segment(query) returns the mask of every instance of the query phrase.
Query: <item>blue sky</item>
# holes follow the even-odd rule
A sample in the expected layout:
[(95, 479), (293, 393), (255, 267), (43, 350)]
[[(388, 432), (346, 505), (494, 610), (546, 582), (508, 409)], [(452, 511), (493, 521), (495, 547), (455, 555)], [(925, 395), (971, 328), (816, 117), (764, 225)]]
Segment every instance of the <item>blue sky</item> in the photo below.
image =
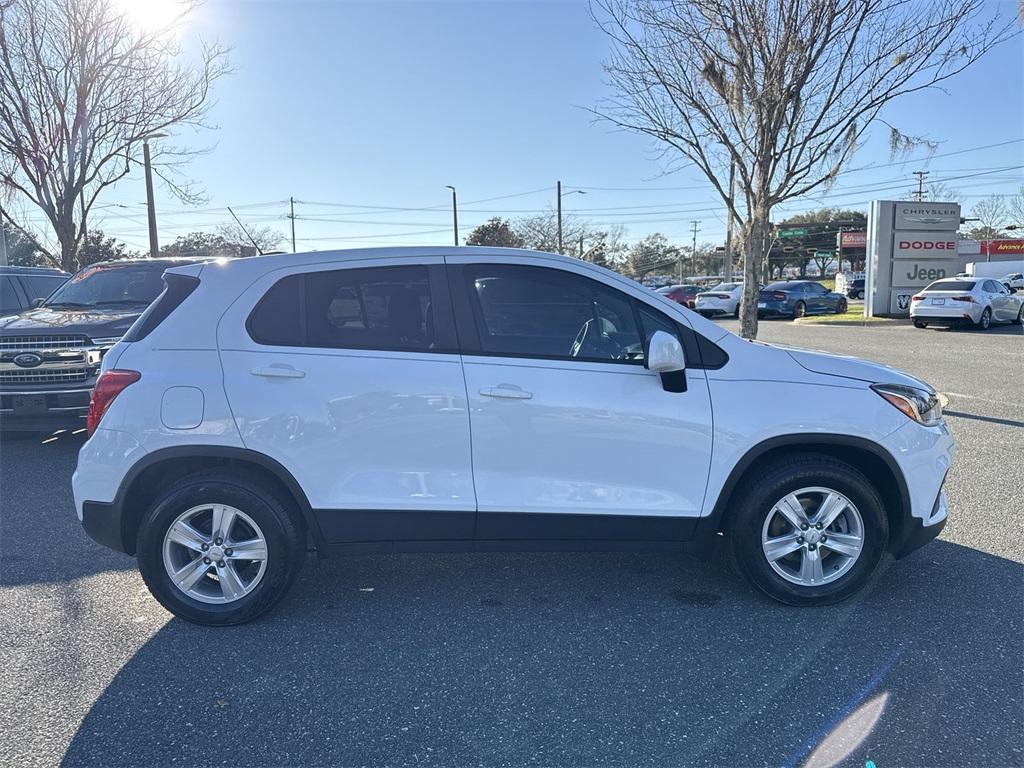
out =
[[(597, 224), (624, 223), (631, 242), (657, 230), (680, 242), (689, 242), (690, 220), (700, 219), (699, 242), (724, 240), (724, 212), (699, 172), (684, 169), (667, 176), (650, 141), (594, 122), (587, 110), (607, 94), (600, 65), (608, 50), (606, 39), (593, 25), (584, 2), (369, 3), (208, 0), (182, 34), (187, 44), (200, 35), (231, 47), (235, 72), (219, 83), (211, 119), (220, 129), (188, 140), (198, 145), (216, 142), (215, 150), (193, 161), (187, 173), (205, 187), (210, 202), (190, 210), (158, 188), (157, 203), (161, 243), (192, 229), (207, 229), (230, 219), (224, 207), (231, 205), (247, 225), (270, 225), (287, 234), (287, 197), (295, 196), (299, 250), (394, 244), (448, 244), (451, 240), (449, 183), (458, 188), (462, 234), (492, 215), (519, 216), (554, 205), (556, 178), (568, 189), (586, 188), (588, 194), (567, 196), (565, 206)], [(827, 204), (865, 208), (869, 199), (898, 197), (911, 186), (913, 169), (930, 169), (932, 179), (971, 176), (947, 182), (961, 193), (966, 208), (984, 194), (1013, 192), (1024, 180), (1021, 170), (992, 171), (1024, 164), (1024, 46), (1019, 36), (940, 90), (912, 96), (890, 108), (885, 117), (904, 131), (942, 142), (934, 158), (917, 157), (892, 166), (885, 127), (879, 126), (849, 167), (868, 169), (850, 173), (825, 197), (789, 205), (774, 216)], [(146, 242), (144, 188), (140, 175), (124, 179), (102, 202), (124, 205), (106, 208), (93, 224), (143, 250)], [(1002, 2), (1002, 9), (1012, 14), (1016, 3)], [(962, 151), (995, 143), (991, 150)]]

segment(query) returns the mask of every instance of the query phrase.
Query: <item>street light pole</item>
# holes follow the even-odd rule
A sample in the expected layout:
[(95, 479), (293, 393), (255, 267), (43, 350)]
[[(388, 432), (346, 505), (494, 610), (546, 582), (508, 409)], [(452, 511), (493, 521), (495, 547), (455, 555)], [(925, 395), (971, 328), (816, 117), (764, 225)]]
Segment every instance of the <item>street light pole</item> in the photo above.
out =
[(563, 194), (561, 181), (559, 179), (556, 183), (557, 213), (557, 248), (559, 254), (564, 254), (563, 241), (562, 210), (562, 199), (564, 195), (575, 194), (586, 194), (585, 190), (576, 189)]
[(148, 142), (150, 138), (162, 138), (168, 134), (158, 132), (149, 134), (143, 137), (144, 166), (147, 200), (148, 222), (150, 254), (150, 258), (157, 258), (159, 249), (158, 244), (152, 176), (150, 151)]
[(457, 196), (455, 187), (451, 185), (446, 185), (446, 188), (450, 189), (452, 193), (453, 232), (454, 243), (455, 247), (459, 245), (459, 236), (457, 210)]

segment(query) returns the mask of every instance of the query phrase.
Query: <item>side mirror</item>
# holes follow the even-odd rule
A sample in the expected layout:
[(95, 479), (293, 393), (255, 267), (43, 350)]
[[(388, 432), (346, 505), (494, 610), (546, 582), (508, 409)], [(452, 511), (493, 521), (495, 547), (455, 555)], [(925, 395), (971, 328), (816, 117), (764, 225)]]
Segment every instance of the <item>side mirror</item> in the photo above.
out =
[(651, 337), (645, 362), (645, 366), (651, 371), (659, 373), (670, 373), (684, 371), (686, 367), (683, 349), (677, 337), (664, 331), (658, 330)]
[(41, 307), (46, 298), (41, 297), (40, 298), (36, 298), (31, 301), (30, 308), (36, 308)]

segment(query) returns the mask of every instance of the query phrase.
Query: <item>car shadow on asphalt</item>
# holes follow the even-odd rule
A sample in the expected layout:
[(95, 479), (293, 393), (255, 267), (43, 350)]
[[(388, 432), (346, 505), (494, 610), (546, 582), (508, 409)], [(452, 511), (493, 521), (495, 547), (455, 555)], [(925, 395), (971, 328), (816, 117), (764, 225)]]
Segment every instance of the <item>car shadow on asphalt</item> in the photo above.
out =
[(227, 763), (235, 765), (360, 764), (754, 765), (796, 765), (825, 748), (845, 751), (852, 764), (1020, 764), (1022, 565), (939, 540), (901, 561), (888, 561), (865, 592), (845, 604), (816, 610), (780, 606), (754, 593), (727, 566), (665, 555), (615, 554), (395, 555), (309, 563), (291, 596), (268, 617), (247, 626), (210, 630), (173, 618), (123, 666), (83, 720), (64, 757), (64, 766)]

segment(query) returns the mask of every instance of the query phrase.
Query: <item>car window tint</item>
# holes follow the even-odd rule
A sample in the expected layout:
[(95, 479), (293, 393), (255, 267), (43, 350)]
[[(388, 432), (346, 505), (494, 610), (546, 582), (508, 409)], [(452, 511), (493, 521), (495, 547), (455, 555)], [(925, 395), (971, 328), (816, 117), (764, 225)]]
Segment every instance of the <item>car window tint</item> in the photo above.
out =
[(958, 280), (942, 280), (931, 283), (924, 290), (931, 291), (965, 291), (969, 292), (973, 290), (975, 285), (974, 281)]
[(15, 312), (21, 309), (21, 305), (16, 290), (10, 277), (4, 276), (0, 278), (0, 312), (6, 313), (11, 312)]
[(679, 339), (679, 334), (675, 323), (662, 313), (642, 303), (639, 308), (639, 312), (644, 334), (644, 343), (642, 348), (639, 352), (638, 359), (644, 359), (645, 350), (649, 347), (651, 338), (656, 331), (664, 331)]
[(828, 292), (825, 287), (818, 283), (807, 283), (805, 285), (806, 291), (810, 294), (819, 295), (823, 295)]
[(428, 350), (433, 346), (434, 340), (428, 272), (426, 266), (399, 266), (312, 273), (307, 276), (305, 291), (307, 333), (309, 346), (405, 351)]
[(633, 362), (643, 355), (630, 298), (589, 278), (553, 269), (499, 265), (483, 265), (466, 270), (467, 285), (476, 316), (482, 352), (490, 354), (590, 361), (610, 361)]
[(292, 275), (277, 282), (260, 301), (250, 318), (248, 324), (250, 335), (257, 343), (280, 346), (300, 346), (304, 345), (301, 316), (301, 294), (304, 275)]

